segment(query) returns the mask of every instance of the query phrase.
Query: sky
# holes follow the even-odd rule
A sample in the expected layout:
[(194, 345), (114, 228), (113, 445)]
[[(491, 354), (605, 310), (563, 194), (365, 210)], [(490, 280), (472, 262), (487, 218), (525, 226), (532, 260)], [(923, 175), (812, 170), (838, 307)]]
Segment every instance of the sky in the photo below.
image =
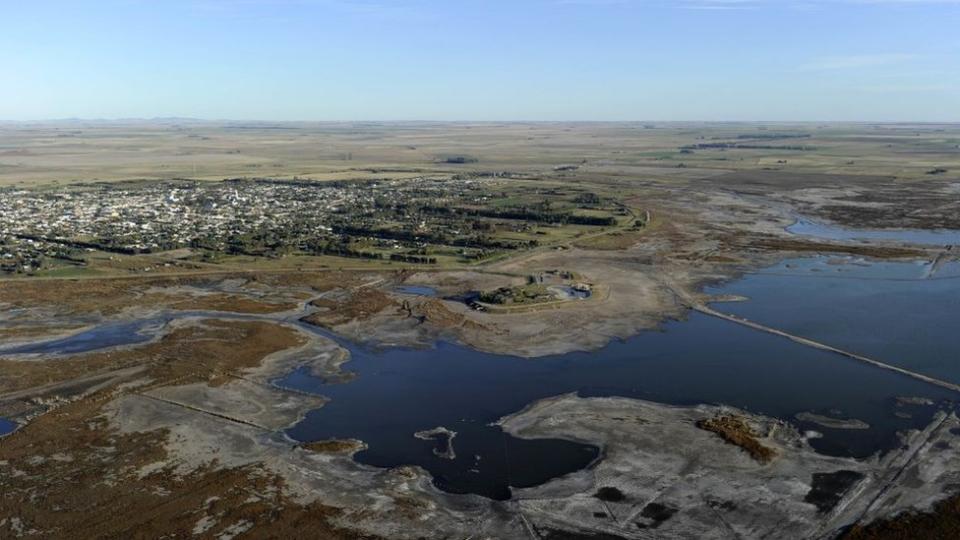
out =
[(737, 121), (960, 121), (960, 0), (29, 0), (0, 0), (0, 120), (183, 117), (256, 120), (437, 120), (659, 121), (672, 120)]

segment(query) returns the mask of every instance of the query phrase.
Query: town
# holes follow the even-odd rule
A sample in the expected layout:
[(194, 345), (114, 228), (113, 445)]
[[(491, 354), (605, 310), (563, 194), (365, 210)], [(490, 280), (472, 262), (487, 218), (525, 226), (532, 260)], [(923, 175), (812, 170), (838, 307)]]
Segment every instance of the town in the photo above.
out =
[(324, 255), (415, 264), (470, 263), (491, 257), (636, 222), (630, 209), (585, 190), (517, 182), (506, 184), (493, 174), (450, 178), (421, 178), (405, 180), (316, 182), (305, 180), (234, 179), (217, 182), (175, 181), (80, 185), (57, 192), (7, 188), (0, 192), (0, 271), (9, 274), (27, 274), (64, 265), (83, 266), (86, 253), (101, 252), (124, 255), (152, 254), (187, 248), (199, 259), (215, 263), (220, 256), (237, 255), (276, 258), (292, 255)]

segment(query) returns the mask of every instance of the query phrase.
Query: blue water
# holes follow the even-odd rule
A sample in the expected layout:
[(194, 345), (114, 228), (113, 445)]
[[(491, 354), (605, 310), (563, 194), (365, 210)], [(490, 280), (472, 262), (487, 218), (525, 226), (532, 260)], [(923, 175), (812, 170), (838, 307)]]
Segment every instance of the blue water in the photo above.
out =
[(147, 342), (157, 337), (173, 320), (189, 318), (215, 318), (222, 317), (241, 320), (262, 320), (257, 315), (212, 311), (168, 311), (152, 315), (146, 318), (107, 323), (97, 327), (60, 338), (44, 340), (26, 344), (4, 347), (0, 342), (0, 355), (32, 355), (39, 354), (55, 356), (65, 356), (84, 353), (108, 348), (135, 345)]
[(11, 433), (17, 429), (18, 425), (16, 423), (1, 417), (0, 418), (0, 437), (7, 435)]
[(402, 285), (395, 287), (394, 290), (400, 293), (412, 295), (433, 297), (438, 295), (436, 289), (430, 287), (417, 285)]
[[(868, 282), (873, 279), (894, 280), (923, 280), (929, 271), (929, 261), (900, 262), (868, 261), (862, 258), (847, 256), (829, 256), (825, 255), (796, 259), (789, 259), (774, 265), (754, 271), (749, 275), (781, 275), (789, 277), (810, 278), (827, 277), (844, 278)], [(725, 293), (741, 282), (735, 281), (730, 284), (730, 288), (721, 287), (719, 292)], [(946, 270), (945, 266), (938, 274)]]
[(834, 240), (857, 240), (892, 241), (926, 245), (960, 245), (960, 231), (954, 230), (882, 229), (856, 229), (820, 223), (801, 218), (792, 225), (787, 227), (787, 231), (799, 235)]
[(108, 324), (61, 338), (5, 348), (0, 347), (0, 355), (25, 354), (41, 354), (62, 355), (77, 354), (100, 348), (139, 344), (148, 341), (153, 337), (146, 331), (148, 327), (157, 324), (164, 324), (173, 318), (169, 317), (164, 320), (157, 319), (148, 321), (138, 320)]
[(831, 345), (952, 382), (960, 383), (960, 280), (956, 278), (956, 263), (945, 266), (935, 279), (923, 279), (927, 269), (922, 265), (909, 263), (830, 264), (840, 259), (818, 258), (791, 260), (706, 292), (747, 296), (750, 301), (714, 304), (714, 308)]
[[(346, 343), (353, 357), (344, 367), (358, 376), (347, 384), (326, 384), (303, 368), (276, 382), (282, 386), (323, 394), (332, 399), (287, 432), (292, 438), (303, 441), (351, 437), (365, 441), (370, 448), (355, 455), (358, 462), (381, 467), (416, 464), (431, 472), (439, 488), (456, 493), (475, 493), (498, 499), (508, 498), (511, 486), (530, 486), (588, 465), (597, 452), (588, 445), (553, 440), (522, 441), (488, 424), (537, 400), (573, 391), (582, 396), (622, 396), (675, 404), (722, 403), (793, 421), (794, 415), (807, 410), (868, 421), (872, 428), (863, 431), (833, 430), (797, 421), (801, 428), (822, 431), (825, 437), (811, 441), (818, 450), (829, 454), (863, 456), (897, 445), (896, 431), (922, 427), (929, 421), (934, 408), (915, 408), (913, 418), (895, 417), (897, 396), (924, 396), (940, 403), (955, 397), (951, 392), (848, 359), (701, 314), (694, 314), (688, 321), (667, 323), (663, 332), (647, 333), (591, 353), (577, 353), (530, 360), (483, 353), (443, 342), (431, 350), (391, 349), (380, 353)], [(416, 439), (412, 433), (440, 426), (456, 431), (454, 461), (434, 455), (435, 442)]]

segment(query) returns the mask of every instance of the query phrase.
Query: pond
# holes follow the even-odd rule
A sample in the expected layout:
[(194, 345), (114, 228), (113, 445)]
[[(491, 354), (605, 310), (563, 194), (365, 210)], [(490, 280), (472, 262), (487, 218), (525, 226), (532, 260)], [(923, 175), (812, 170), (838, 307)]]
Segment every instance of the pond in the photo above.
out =
[(0, 438), (13, 432), (18, 428), (18, 424), (7, 419), (0, 417)]
[(437, 296), (437, 290), (431, 287), (419, 285), (401, 285), (394, 288), (394, 291), (403, 294), (431, 297)]

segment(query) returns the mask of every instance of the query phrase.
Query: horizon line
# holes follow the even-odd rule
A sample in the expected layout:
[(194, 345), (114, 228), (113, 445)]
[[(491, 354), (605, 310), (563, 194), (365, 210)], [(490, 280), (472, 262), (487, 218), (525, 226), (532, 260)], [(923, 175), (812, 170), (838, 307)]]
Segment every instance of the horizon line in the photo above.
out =
[(8, 119), (0, 118), (0, 124), (61, 123), (128, 123), (132, 122), (159, 123), (165, 122), (228, 123), (294, 124), (373, 123), (385, 124), (389, 123), (406, 124), (426, 123), (445, 124), (490, 124), (495, 123), (540, 124), (629, 124), (657, 123), (674, 124), (688, 123), (711, 124), (883, 124), (894, 125), (899, 124), (960, 125), (960, 119), (952, 120), (936, 120), (922, 119), (910, 120), (878, 119), (825, 119), (803, 120), (781, 119), (676, 119), (670, 120), (658, 119), (565, 119), (559, 120), (537, 119), (354, 119), (302, 119), (298, 120), (251, 118), (211, 118), (184, 116), (157, 116), (153, 117), (82, 117), (19, 119)]

